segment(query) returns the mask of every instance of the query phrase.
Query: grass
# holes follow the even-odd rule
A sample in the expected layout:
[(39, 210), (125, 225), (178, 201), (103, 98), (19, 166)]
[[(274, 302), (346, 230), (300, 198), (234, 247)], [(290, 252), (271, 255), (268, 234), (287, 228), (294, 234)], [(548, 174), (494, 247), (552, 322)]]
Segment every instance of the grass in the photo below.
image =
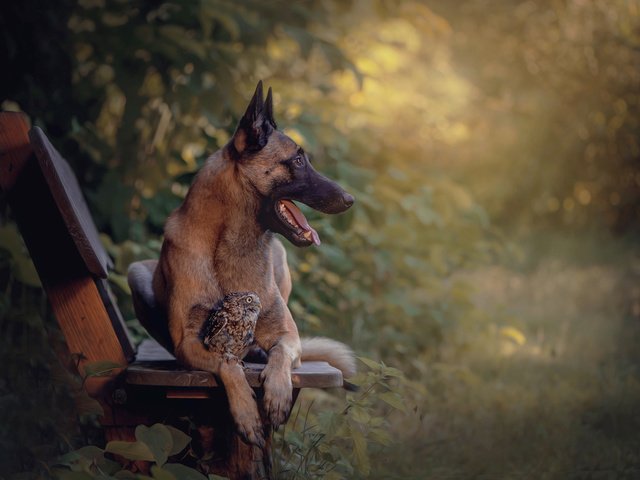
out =
[(518, 248), (522, 253), (519, 261), (462, 274), (455, 280), (473, 286), (474, 313), (449, 331), (438, 362), (427, 365), (424, 383), (428, 393), (421, 401), (422, 422), (412, 416), (394, 422), (393, 434), (400, 442), (381, 463), (378, 478), (467, 479), (640, 479), (640, 257), (636, 248), (621, 239), (565, 238), (548, 235), (529, 239)]

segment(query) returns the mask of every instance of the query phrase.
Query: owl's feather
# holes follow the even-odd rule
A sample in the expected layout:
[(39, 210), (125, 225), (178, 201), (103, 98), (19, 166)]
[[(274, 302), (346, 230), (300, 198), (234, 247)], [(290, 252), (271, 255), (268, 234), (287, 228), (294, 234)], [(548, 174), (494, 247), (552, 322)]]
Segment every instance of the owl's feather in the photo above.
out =
[(211, 311), (200, 332), (200, 337), (207, 349), (213, 353), (226, 357), (235, 357), (240, 359), (245, 355), (249, 348), (254, 342), (254, 332), (261, 305), (257, 294), (250, 292), (239, 292), (226, 295)]

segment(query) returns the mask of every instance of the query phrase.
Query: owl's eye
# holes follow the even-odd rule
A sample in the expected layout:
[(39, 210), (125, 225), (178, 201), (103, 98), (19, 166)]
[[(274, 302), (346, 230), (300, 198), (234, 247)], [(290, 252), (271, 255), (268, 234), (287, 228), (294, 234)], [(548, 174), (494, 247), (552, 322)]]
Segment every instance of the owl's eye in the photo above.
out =
[(246, 303), (252, 303), (253, 301), (252, 297), (247, 297), (246, 299)]

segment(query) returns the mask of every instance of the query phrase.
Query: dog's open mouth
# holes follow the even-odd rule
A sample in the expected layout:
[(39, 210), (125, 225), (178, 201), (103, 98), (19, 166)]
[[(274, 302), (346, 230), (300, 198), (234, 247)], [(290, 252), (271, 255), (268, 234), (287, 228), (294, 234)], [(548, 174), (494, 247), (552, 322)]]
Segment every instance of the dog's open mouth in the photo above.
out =
[(309, 225), (307, 220), (301, 211), (292, 201), (285, 199), (277, 200), (276, 209), (279, 216), (297, 235), (314, 244), (319, 245), (321, 244), (319, 236), (315, 229)]

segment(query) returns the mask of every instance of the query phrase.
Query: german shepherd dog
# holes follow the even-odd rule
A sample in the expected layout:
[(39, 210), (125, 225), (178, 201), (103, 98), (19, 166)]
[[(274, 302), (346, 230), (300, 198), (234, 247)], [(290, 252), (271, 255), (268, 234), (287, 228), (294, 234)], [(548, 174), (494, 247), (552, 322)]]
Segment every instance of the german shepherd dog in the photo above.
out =
[(263, 404), (269, 423), (276, 428), (286, 420), (292, 403), (291, 369), (299, 366), (301, 360), (322, 359), (341, 369), (346, 378), (356, 372), (352, 352), (343, 344), (327, 339), (313, 339), (301, 342), (287, 303), (291, 290), (291, 281), (283, 245), (273, 236), (275, 231), (300, 248), (320, 243), (320, 239), (293, 201), (299, 201), (323, 213), (334, 214), (347, 210), (355, 199), (334, 182), (318, 173), (312, 166), (302, 147), (278, 130), (274, 119), (272, 93), (270, 88), (265, 101), (260, 81), (253, 96), (230, 141), (208, 159), (197, 175), (182, 205), (171, 214), (166, 223), (164, 241), (153, 281), (153, 290), (159, 304), (167, 313), (169, 331), (177, 360), (187, 366), (212, 372), (223, 382), (239, 434), (250, 443), (263, 447), (264, 437), (257, 405), (240, 363), (219, 358), (207, 351), (198, 334), (212, 307), (226, 294), (241, 291), (255, 291), (261, 300), (262, 308), (255, 330), (256, 344), (268, 354), (268, 361), (262, 373), (264, 391)]

